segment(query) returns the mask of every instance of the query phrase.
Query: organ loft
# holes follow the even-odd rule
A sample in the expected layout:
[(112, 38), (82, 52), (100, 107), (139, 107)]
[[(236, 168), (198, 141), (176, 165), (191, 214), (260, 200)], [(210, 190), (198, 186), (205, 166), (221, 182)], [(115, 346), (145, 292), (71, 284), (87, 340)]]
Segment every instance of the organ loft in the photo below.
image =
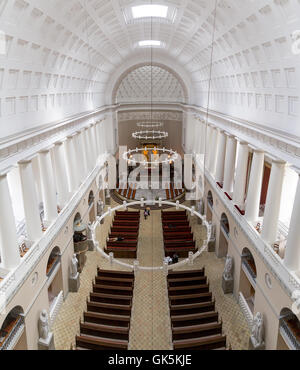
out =
[(0, 5), (0, 350), (101, 350), (135, 350), (192, 351), (237, 351), (300, 350), (300, 344), (300, 148), (300, 96), (300, 2), (296, 0), (242, 0), (221, 0), (185, 1), (163, 0), (107, 0), (1, 0)]

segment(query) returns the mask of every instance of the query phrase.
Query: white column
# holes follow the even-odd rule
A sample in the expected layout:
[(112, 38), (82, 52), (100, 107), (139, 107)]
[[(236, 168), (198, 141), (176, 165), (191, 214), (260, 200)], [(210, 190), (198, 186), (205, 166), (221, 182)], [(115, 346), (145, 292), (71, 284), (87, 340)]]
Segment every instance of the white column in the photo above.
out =
[(86, 146), (88, 154), (89, 162), (89, 170), (91, 171), (94, 167), (94, 155), (93, 146), (90, 133), (90, 127), (87, 127), (85, 130)]
[(226, 191), (229, 195), (232, 193), (233, 189), (234, 177), (235, 167), (236, 151), (237, 143), (235, 137), (230, 135), (227, 135), (226, 152), (225, 157), (224, 176), (223, 189), (225, 193)]
[(80, 135), (80, 131), (78, 131), (73, 137), (73, 143), (75, 154), (75, 159), (76, 171), (78, 175), (78, 185), (79, 185), (83, 182), (85, 178), (84, 167), (84, 162), (81, 145)]
[(257, 220), (259, 216), (259, 211), (261, 192), (263, 175), (264, 165), (264, 152), (258, 149), (253, 149), (253, 156), (249, 183), (247, 199), (246, 204), (245, 217), (249, 222), (253, 222)]
[(79, 136), (78, 138), (79, 140), (80, 151), (82, 156), (82, 162), (84, 174), (85, 177), (88, 173), (88, 157), (87, 150), (85, 142), (85, 134), (84, 130), (82, 130), (78, 132)]
[(6, 173), (0, 175), (0, 205), (1, 203), (0, 212), (0, 240), (1, 260), (4, 268), (9, 269), (13, 269), (19, 264), (20, 260), (20, 255), (19, 248), (17, 240), (17, 234), (14, 215), (12, 206), (8, 184), (7, 179), (7, 173)]
[(215, 178), (216, 182), (223, 183), (224, 177), (224, 166), (225, 162), (226, 146), (226, 136), (224, 131), (220, 130), (219, 131), (219, 138), (218, 142), (219, 142), (218, 148), (217, 155), (216, 171)]
[(62, 208), (65, 206), (69, 199), (69, 192), (68, 183), (66, 180), (66, 169), (65, 160), (64, 147), (63, 142), (59, 141), (61, 142), (56, 142), (53, 149), (54, 165), (56, 177), (55, 179), (56, 181), (56, 185), (58, 196), (58, 205)]
[(67, 139), (64, 144), (65, 146), (65, 150), (67, 165), (67, 172), (68, 176), (69, 190), (71, 193), (77, 190), (79, 185), (78, 172), (77, 173), (76, 161), (75, 150), (73, 144), (73, 136), (68, 136)]
[(96, 147), (97, 157), (98, 159), (101, 154), (101, 145), (99, 135), (99, 131), (100, 121), (97, 121), (94, 127), (95, 129), (95, 135)]
[(247, 176), (247, 172), (249, 156), (249, 150), (248, 143), (240, 141), (239, 146), (238, 159), (237, 166), (235, 184), (234, 183), (233, 199), (234, 203), (242, 209), (244, 208), (245, 195), (245, 191)]
[(285, 252), (284, 261), (284, 265), (288, 268), (293, 271), (300, 271), (300, 233), (299, 229), (300, 211), (300, 172), (298, 182), (296, 194), (294, 202), (294, 205), (291, 217), (291, 223), (290, 221), (289, 232)]
[(209, 171), (210, 157), (211, 153), (212, 139), (213, 130), (211, 126), (209, 125), (207, 125), (206, 133), (206, 137), (205, 154), (205, 166)]
[(88, 129), (88, 133), (91, 147), (91, 157), (93, 162), (92, 163), (92, 168), (94, 168), (96, 163), (96, 153), (94, 137), (93, 129), (93, 125), (90, 125)]
[(267, 196), (265, 209), (261, 236), (267, 243), (272, 244), (276, 241), (277, 237), (277, 233), (281, 200), (283, 184), (285, 169), (286, 162), (278, 160), (273, 160), (272, 165), (269, 183)]
[(32, 160), (24, 160), (19, 162), (20, 177), (22, 188), (22, 194), (27, 234), (29, 240), (35, 241), (41, 238), (42, 234), (42, 229), (39, 208), (34, 179), (32, 164)]
[(216, 163), (218, 147), (218, 131), (216, 128), (212, 128), (212, 142), (210, 150), (210, 156), (209, 169), (212, 176), (215, 177), (216, 167)]
[(44, 210), (44, 219), (49, 222), (55, 220), (57, 216), (57, 204), (56, 189), (55, 185), (53, 169), (51, 160), (50, 151), (48, 150), (44, 150), (39, 153), (39, 163), (41, 179), (42, 196), (43, 200)]

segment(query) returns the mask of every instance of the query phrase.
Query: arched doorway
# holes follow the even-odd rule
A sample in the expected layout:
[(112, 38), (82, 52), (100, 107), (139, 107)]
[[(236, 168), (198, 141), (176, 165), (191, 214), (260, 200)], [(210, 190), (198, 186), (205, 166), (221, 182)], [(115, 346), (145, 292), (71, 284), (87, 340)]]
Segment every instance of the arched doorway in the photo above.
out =
[(95, 199), (93, 191), (90, 191), (88, 199), (89, 213), (89, 220), (92, 224), (93, 223), (96, 221), (95, 208)]
[(56, 246), (52, 250), (49, 257), (46, 268), (46, 274), (48, 278), (48, 283), (47, 281), (48, 289), (48, 300), (49, 304), (50, 320), (52, 321), (56, 318), (52, 315), (54, 315), (55, 309), (59, 305), (60, 305), (63, 299), (63, 280), (61, 262), (61, 255), (60, 248)]
[(222, 213), (220, 223), (219, 245), (218, 252), (218, 257), (221, 258), (226, 257), (228, 252), (228, 241), (230, 232), (230, 228), (228, 218), (226, 214), (224, 213)]
[(248, 248), (244, 248), (242, 252), (242, 256), (240, 278), (239, 291), (247, 305), (247, 308), (253, 316), (254, 311), (255, 297), (256, 287), (257, 271), (255, 261), (253, 256), (251, 252)]
[(280, 313), (279, 324), (279, 329), (277, 345), (277, 350), (300, 350), (300, 322), (297, 316), (288, 308), (283, 308)]
[(212, 213), (214, 201), (213, 200), (213, 196), (211, 191), (208, 191), (207, 200), (207, 210), (206, 215), (207, 221), (213, 222), (212, 221)]
[(0, 350), (27, 350), (27, 342), (25, 328), (24, 315), (23, 317), (24, 312), (22, 306), (16, 306), (9, 312), (4, 321), (1, 327), (0, 332)]

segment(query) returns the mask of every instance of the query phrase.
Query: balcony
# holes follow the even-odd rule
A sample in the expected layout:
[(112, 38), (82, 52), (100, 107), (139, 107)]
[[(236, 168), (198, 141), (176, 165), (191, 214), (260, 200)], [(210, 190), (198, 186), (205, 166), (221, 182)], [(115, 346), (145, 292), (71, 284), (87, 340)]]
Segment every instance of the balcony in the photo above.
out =
[(251, 284), (255, 289), (256, 285), (256, 279), (257, 275), (256, 272), (256, 268), (253, 259), (248, 256), (242, 256), (242, 268)]
[(56, 269), (60, 263), (61, 259), (61, 255), (57, 254), (58, 255), (50, 256), (47, 266), (47, 269), (46, 274), (49, 278)]
[(283, 338), (288, 346), (291, 350), (300, 350), (300, 324), (298, 318), (291, 314), (287, 315), (280, 318), (280, 333)]
[(51, 303), (50, 308), (50, 326), (52, 327), (61, 307), (63, 303), (63, 291), (60, 291), (58, 295), (55, 297)]
[(18, 317), (10, 322), (4, 330), (3, 328), (0, 332), (0, 350), (13, 350), (15, 346), (19, 340), (24, 331), (25, 328), (24, 317), (23, 315), (19, 315)]

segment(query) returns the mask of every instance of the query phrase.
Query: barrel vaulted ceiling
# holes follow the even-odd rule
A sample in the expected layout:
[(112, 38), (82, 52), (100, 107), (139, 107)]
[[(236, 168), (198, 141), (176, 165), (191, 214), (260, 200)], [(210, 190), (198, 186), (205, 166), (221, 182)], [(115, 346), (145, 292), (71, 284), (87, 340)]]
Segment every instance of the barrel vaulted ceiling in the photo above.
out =
[[(137, 102), (143, 100), (138, 94), (140, 90), (132, 85), (132, 78), (142, 71), (133, 72), (131, 66), (141, 64), (149, 65), (151, 55), (154, 62), (180, 76), (188, 92), (188, 103), (206, 107), (208, 100), (208, 91), (210, 72), (211, 44), (214, 20), (214, 0), (153, 0), (152, 4), (168, 5), (168, 18), (147, 18), (133, 19), (130, 7), (148, 3), (152, 1), (118, 0), (0, 0), (0, 138), (27, 130), (65, 117), (69, 115), (93, 109), (113, 102), (114, 84), (123, 73), (125, 64), (132, 75), (124, 75), (123, 94), (126, 82), (136, 91)], [(291, 33), (300, 28), (300, 0), (218, 0), (215, 38), (213, 56), (210, 108), (215, 111), (294, 135), (300, 136), (299, 110), (299, 73), (300, 57), (293, 54), (291, 50), (292, 42)], [(151, 39), (161, 41), (161, 46), (152, 49), (139, 47), (138, 42)], [(161, 82), (157, 79), (157, 91)], [(133, 90), (129, 98), (134, 99)]]

